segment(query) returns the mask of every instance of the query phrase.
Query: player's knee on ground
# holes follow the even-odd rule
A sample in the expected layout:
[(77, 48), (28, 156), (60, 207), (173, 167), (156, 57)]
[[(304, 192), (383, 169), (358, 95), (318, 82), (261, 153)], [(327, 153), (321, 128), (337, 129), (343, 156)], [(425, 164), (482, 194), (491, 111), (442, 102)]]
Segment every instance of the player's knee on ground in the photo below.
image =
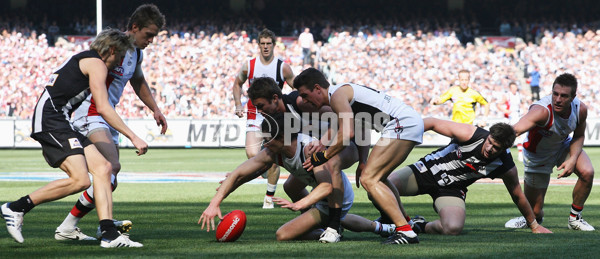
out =
[(459, 235), (462, 231), (465, 225), (459, 222), (454, 222), (450, 221), (452, 222), (446, 222), (442, 224), (443, 229), (443, 233), (441, 234), (448, 235)]
[(284, 231), (286, 230), (282, 228), (279, 228), (276, 233), (277, 242), (278, 241), (286, 241), (293, 240), (294, 237), (290, 235), (288, 231)]

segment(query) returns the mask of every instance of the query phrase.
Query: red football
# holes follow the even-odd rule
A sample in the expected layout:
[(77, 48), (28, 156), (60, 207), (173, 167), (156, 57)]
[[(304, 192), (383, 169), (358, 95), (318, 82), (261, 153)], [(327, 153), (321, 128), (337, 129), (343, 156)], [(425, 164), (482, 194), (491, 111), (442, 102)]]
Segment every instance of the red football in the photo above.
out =
[(235, 210), (225, 215), (218, 225), (216, 231), (216, 237), (217, 241), (222, 242), (232, 242), (237, 240), (242, 234), (245, 228), (246, 224), (246, 216), (244, 212), (240, 210)]

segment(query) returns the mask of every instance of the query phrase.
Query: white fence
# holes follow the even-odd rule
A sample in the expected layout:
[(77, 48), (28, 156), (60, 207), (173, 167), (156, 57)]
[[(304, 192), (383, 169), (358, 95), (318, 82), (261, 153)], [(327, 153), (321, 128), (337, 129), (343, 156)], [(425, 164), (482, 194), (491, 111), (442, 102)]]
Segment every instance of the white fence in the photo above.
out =
[[(245, 119), (200, 120), (182, 119), (168, 119), (169, 128), (166, 133), (162, 136), (154, 120), (130, 119), (124, 122), (139, 136), (146, 140), (150, 147), (178, 147), (182, 148), (225, 147), (245, 147)], [(39, 148), (40, 146), (37, 142), (29, 137), (31, 130), (31, 120), (0, 119), (0, 148)], [(587, 121), (585, 146), (600, 146), (600, 118), (594, 118)], [(431, 132), (425, 132), (423, 146), (442, 146), (448, 143), (449, 139)], [(119, 142), (120, 147), (132, 147), (131, 141), (121, 135)], [(373, 131), (371, 138), (373, 142), (377, 141), (379, 134)], [(499, 119), (489, 121), (490, 125)]]

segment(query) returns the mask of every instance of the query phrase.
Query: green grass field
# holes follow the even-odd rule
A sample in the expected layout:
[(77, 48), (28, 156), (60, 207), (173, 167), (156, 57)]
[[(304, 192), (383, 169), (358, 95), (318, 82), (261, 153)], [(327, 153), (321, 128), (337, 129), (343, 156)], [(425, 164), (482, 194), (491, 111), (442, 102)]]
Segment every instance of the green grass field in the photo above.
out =
[[(326, 258), (387, 258), (392, 257), (419, 258), (597, 258), (600, 254), (600, 232), (581, 232), (568, 230), (566, 224), (570, 207), (572, 186), (550, 186), (546, 200), (544, 225), (555, 233), (547, 235), (533, 235), (527, 229), (511, 230), (503, 228), (505, 221), (520, 214), (502, 184), (475, 184), (471, 186), (467, 200), (467, 217), (463, 234), (456, 236), (420, 235), (420, 245), (402, 246), (381, 246), (382, 237), (371, 233), (355, 233), (346, 231), (342, 242), (334, 244), (321, 244), (315, 241), (279, 242), (275, 241), (275, 230), (298, 214), (285, 209), (261, 210), (265, 187), (261, 184), (249, 184), (241, 187), (226, 199), (221, 208), (224, 213), (236, 209), (244, 210), (248, 218), (246, 230), (240, 239), (233, 243), (217, 243), (213, 232), (205, 233), (196, 222), (215, 192), (218, 183), (121, 183), (114, 194), (114, 217), (120, 219), (131, 219), (134, 223), (130, 238), (145, 244), (144, 248), (101, 249), (97, 242), (60, 242), (53, 239), (54, 231), (71, 208), (78, 196), (74, 195), (58, 201), (38, 206), (25, 217), (23, 231), (25, 244), (16, 244), (4, 229), (0, 230), (0, 258), (126, 257), (189, 258), (205, 257), (216, 258), (281, 257)], [(123, 172), (224, 172), (232, 169), (245, 159), (244, 149), (156, 149), (141, 157), (136, 157), (133, 150), (125, 148), (122, 153)], [(39, 150), (0, 150), (0, 172), (40, 172), (57, 171), (47, 166)], [(0, 202), (12, 201), (42, 186), (43, 182), (0, 182)], [(406, 210), (412, 215), (422, 215), (428, 219), (437, 219), (428, 196), (403, 198)], [(356, 200), (351, 212), (373, 220), (378, 214), (366, 197), (366, 192), (362, 189), (355, 189)], [(594, 189), (586, 204), (584, 216), (590, 224), (600, 228), (600, 199)], [(79, 226), (87, 234), (93, 235), (98, 224), (96, 214), (92, 213), (83, 219)], [(411, 162), (432, 150), (427, 148), (416, 148), (406, 162)], [(594, 159), (600, 152), (599, 148), (586, 148), (597, 169), (600, 163)], [(285, 196), (280, 185), (275, 196)], [(351, 168), (348, 175), (354, 175)]]

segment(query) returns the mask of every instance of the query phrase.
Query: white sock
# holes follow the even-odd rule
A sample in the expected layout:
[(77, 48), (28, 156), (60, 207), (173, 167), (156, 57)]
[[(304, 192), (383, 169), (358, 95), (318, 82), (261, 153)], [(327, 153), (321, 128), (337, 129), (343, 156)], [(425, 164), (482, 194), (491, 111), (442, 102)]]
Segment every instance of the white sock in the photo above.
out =
[(267, 183), (267, 192), (273, 192), (273, 194), (276, 190), (277, 185), (275, 184), (273, 184)]

